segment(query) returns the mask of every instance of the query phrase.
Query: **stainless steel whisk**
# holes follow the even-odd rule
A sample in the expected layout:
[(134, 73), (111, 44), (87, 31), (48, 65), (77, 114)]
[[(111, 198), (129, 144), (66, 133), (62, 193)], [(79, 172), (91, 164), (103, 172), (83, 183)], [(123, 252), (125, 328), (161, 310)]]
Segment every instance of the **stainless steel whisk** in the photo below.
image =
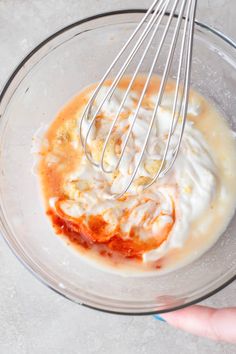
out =
[[(137, 27), (116, 57), (102, 78), (92, 95), (84, 111), (80, 124), (80, 136), (84, 151), (89, 161), (105, 173), (111, 173), (117, 170), (122, 161), (129, 139), (151, 79), (166, 41), (167, 36), (171, 34), (171, 39), (162, 76), (160, 82), (159, 92), (157, 92), (157, 100), (153, 111), (148, 130), (146, 133), (145, 142), (139, 156), (138, 161), (124, 189), (111, 197), (119, 198), (125, 194), (135, 179), (145, 153), (153, 126), (157, 115), (158, 109), (161, 105), (162, 100), (169, 77), (178, 44), (180, 44), (180, 51), (178, 57), (178, 63), (175, 75), (176, 81), (175, 91), (172, 109), (172, 117), (164, 152), (161, 161), (160, 166), (152, 180), (145, 187), (145, 189), (149, 187), (158, 179), (166, 175), (173, 165), (177, 157), (179, 151), (184, 130), (187, 113), (189, 96), (192, 55), (194, 26), (197, 0), (155, 0)], [(144, 60), (153, 44), (155, 38), (160, 31), (160, 40), (159, 44), (155, 50), (155, 54), (149, 70), (140, 96), (138, 101), (133, 120), (129, 127), (117, 164), (113, 169), (108, 170), (105, 165), (104, 160), (105, 153), (113, 131), (118, 121), (120, 114), (136, 78), (139, 73)], [(135, 59), (137, 60), (138, 53), (143, 44), (145, 46), (135, 70), (131, 77), (123, 98), (105, 139), (101, 156), (99, 163), (94, 162), (89, 151), (88, 142), (92, 129), (105, 102), (110, 100), (129, 66)], [(109, 77), (111, 73), (117, 67), (118, 72), (114, 77), (108, 90), (95, 110), (94, 109), (94, 103), (104, 83)], [(181, 114), (182, 121), (177, 143), (172, 151), (172, 157), (166, 165), (166, 159), (174, 133)], [(120, 60), (132, 44), (133, 46), (124, 62), (118, 65)], [(87, 129), (85, 135), (83, 132), (83, 125), (87, 119)], [(171, 26), (174, 21), (174, 30), (171, 31)], [(167, 22), (163, 24), (166, 19)]]

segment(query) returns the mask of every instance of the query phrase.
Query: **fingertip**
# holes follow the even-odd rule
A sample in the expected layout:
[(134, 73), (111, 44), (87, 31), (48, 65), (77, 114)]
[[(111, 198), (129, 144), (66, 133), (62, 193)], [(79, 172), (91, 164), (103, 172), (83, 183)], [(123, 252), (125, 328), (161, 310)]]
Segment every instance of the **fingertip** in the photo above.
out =
[(154, 317), (157, 321), (158, 320), (162, 322), (166, 322), (166, 321), (162, 316), (158, 315), (154, 315)]
[(166, 322), (170, 325), (183, 330), (199, 336), (203, 336), (212, 339), (220, 341), (226, 341), (230, 343), (236, 343), (236, 308), (218, 309), (206, 307), (198, 305), (194, 305), (177, 311), (171, 312), (166, 313), (161, 315), (162, 321)]

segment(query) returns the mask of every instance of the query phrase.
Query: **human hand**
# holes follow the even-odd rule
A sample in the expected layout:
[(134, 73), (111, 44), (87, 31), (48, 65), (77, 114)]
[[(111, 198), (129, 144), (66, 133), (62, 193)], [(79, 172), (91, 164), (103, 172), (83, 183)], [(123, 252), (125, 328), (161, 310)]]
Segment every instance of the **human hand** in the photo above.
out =
[(166, 321), (169, 324), (173, 326), (196, 335), (201, 336), (220, 341), (225, 341), (231, 343), (236, 343), (236, 308), (229, 308), (217, 309), (196, 305), (194, 306), (188, 307), (180, 310), (159, 315), (155, 316), (157, 319)]

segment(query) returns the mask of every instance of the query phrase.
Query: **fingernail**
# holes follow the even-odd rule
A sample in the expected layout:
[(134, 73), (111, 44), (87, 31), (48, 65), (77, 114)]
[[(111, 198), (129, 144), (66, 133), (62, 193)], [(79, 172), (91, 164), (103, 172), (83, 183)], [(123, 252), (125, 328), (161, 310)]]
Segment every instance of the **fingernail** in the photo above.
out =
[(165, 319), (164, 319), (159, 315), (155, 315), (155, 317), (154, 315), (155, 319), (160, 320), (158, 321), (166, 322)]

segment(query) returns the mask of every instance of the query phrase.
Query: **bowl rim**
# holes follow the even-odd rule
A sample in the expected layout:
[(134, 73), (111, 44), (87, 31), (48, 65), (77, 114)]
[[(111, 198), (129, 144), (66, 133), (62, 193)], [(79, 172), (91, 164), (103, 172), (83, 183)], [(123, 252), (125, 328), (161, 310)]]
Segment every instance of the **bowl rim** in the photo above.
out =
[[(3, 238), (12, 252), (20, 262), (32, 274), (43, 284), (56, 293), (73, 302), (78, 303), (83, 306), (89, 308), (103, 312), (108, 313), (122, 315), (141, 316), (161, 314), (162, 313), (175, 311), (198, 303), (214, 295), (236, 280), (236, 274), (231, 278), (213, 290), (204, 295), (201, 296), (194, 300), (165, 310), (138, 312), (130, 312), (107, 309), (102, 308), (98, 306), (87, 304), (83, 302), (79, 302), (79, 300), (73, 299), (48, 282), (44, 277), (37, 272), (33, 270), (24, 257), (18, 254), (18, 252), (5, 235), (7, 231), (0, 217), (0, 230)], [(135, 9), (124, 9), (113, 11), (99, 13), (95, 15), (81, 19), (66, 26), (55, 32), (42, 41), (23, 58), (7, 80), (0, 93), (0, 107), (8, 89), (15, 78), (26, 62), (45, 45), (55, 38), (67, 31), (82, 24), (101, 18), (112, 16), (127, 14), (143, 14), (148, 10), (143, 8)], [(206, 30), (222, 40), (236, 50), (236, 42), (217, 29), (210, 26), (195, 19), (195, 23), (197, 26)], [(166, 16), (170, 15), (167, 11)]]

